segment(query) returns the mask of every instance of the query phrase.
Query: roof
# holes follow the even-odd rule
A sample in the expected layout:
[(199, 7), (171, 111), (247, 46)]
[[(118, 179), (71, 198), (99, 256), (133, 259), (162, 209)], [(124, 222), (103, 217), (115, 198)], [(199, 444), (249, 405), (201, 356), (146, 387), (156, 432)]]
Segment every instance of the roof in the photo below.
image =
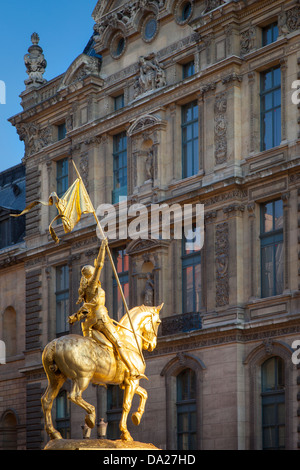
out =
[(0, 208), (7, 210), (20, 212), (24, 209), (26, 202), (26, 191), (25, 170), (25, 166), (21, 164), (4, 171), (0, 175)]

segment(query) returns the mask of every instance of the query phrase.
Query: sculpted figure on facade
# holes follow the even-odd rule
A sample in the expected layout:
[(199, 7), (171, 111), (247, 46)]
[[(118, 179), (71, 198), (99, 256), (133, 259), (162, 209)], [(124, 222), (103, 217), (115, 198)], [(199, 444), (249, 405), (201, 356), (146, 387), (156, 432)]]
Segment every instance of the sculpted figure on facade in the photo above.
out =
[(144, 305), (149, 306), (153, 306), (154, 304), (154, 284), (151, 272), (147, 273), (147, 277), (144, 292)]
[(48, 145), (52, 144), (52, 129), (50, 125), (46, 127), (41, 129), (40, 125), (36, 123), (32, 122), (33, 123), (24, 123), (20, 126), (17, 126), (17, 130), (20, 140), (25, 142), (25, 155), (30, 156), (38, 152)]
[(300, 28), (300, 8), (299, 6), (295, 6), (295, 7), (287, 11), (283, 11), (279, 14), (278, 18), (278, 22), (279, 36), (288, 34), (289, 33), (296, 31)]
[(165, 71), (161, 67), (154, 53), (152, 53), (145, 57), (141, 56), (138, 63), (139, 67), (139, 75), (137, 78), (135, 86), (135, 97), (145, 93), (153, 91), (162, 87), (166, 85)]
[(39, 87), (48, 81), (43, 77), (47, 64), (47, 63), (43, 54), (43, 49), (38, 45), (40, 39), (37, 33), (33, 33), (31, 37), (32, 45), (29, 47), (28, 52), (24, 57), (25, 64), (27, 73), (29, 78), (25, 82), (26, 88), (31, 87)]
[(154, 167), (153, 148), (150, 148), (148, 152), (147, 151), (146, 166), (146, 180), (153, 180)]

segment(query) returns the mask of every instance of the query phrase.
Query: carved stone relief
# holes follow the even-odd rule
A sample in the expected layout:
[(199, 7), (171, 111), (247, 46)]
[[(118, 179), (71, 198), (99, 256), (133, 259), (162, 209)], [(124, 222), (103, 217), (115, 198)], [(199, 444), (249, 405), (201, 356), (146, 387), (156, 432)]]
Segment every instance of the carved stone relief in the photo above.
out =
[(215, 161), (217, 165), (223, 163), (227, 161), (227, 96), (225, 92), (216, 96), (215, 107)]
[(225, 1), (221, 0), (206, 0), (206, 7), (204, 13), (207, 13), (213, 10), (226, 3)]
[(16, 126), (17, 132), (21, 141), (24, 141), (25, 145), (25, 156), (30, 156), (38, 152), (47, 146), (51, 144), (53, 140), (52, 133), (52, 128), (49, 123), (46, 128), (41, 128), (39, 124), (35, 123), (24, 123)]
[(229, 226), (227, 222), (225, 222), (216, 226), (215, 258), (216, 272), (216, 306), (219, 307), (225, 306), (229, 304), (229, 275), (228, 271), (229, 255)]
[(241, 54), (244, 55), (248, 53), (252, 50), (253, 50), (255, 46), (256, 36), (256, 27), (252, 27), (247, 30), (241, 33), (240, 46), (241, 50)]
[(88, 153), (86, 153), (82, 155), (81, 154), (79, 168), (80, 169), (80, 173), (81, 175), (86, 188), (88, 191), (89, 182), (88, 184), (89, 168), (89, 164)]
[(166, 80), (165, 73), (158, 61), (155, 54), (152, 53), (145, 57), (141, 56), (138, 63), (139, 65), (139, 74), (136, 80), (134, 88), (135, 89), (134, 98), (136, 98), (141, 95), (154, 91), (166, 85)]
[(300, 28), (300, 6), (296, 6), (290, 10), (281, 12), (278, 18), (278, 22), (279, 36), (288, 34), (289, 33), (296, 31)]

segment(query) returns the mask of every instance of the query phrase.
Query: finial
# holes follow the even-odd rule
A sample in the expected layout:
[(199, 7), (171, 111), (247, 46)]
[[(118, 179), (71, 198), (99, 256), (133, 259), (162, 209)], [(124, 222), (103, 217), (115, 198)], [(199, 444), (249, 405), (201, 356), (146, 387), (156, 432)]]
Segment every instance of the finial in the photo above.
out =
[(47, 80), (43, 78), (47, 64), (47, 63), (43, 54), (43, 49), (38, 45), (40, 40), (39, 36), (36, 32), (31, 35), (31, 39), (32, 45), (29, 47), (28, 52), (24, 57), (25, 67), (26, 65), (26, 71), (29, 77), (27, 80), (25, 80), (26, 89), (35, 87), (39, 87), (47, 82)]
[(31, 40), (33, 45), (38, 45), (40, 40), (40, 38), (38, 34), (37, 33), (33, 33), (31, 36)]

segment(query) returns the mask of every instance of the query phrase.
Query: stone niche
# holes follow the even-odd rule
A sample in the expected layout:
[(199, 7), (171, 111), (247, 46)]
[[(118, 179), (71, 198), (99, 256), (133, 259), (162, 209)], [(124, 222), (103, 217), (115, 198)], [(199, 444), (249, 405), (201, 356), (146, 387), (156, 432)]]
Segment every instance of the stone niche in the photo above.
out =
[(155, 188), (160, 187), (161, 183), (164, 179), (164, 172), (162, 164), (160, 163), (161, 159), (162, 145), (165, 140), (165, 133), (166, 123), (158, 115), (143, 115), (132, 123), (128, 131), (129, 143), (129, 148), (131, 167), (129, 170), (129, 192), (135, 196), (138, 196), (140, 202), (144, 203), (148, 202), (152, 202), (153, 193)]
[(131, 305), (151, 305), (157, 306), (166, 301), (166, 294), (163, 290), (163, 285), (161, 280), (166, 272), (168, 265), (168, 253), (169, 243), (161, 240), (140, 240), (134, 240), (127, 246), (127, 252), (130, 256), (132, 269), (131, 300)]

